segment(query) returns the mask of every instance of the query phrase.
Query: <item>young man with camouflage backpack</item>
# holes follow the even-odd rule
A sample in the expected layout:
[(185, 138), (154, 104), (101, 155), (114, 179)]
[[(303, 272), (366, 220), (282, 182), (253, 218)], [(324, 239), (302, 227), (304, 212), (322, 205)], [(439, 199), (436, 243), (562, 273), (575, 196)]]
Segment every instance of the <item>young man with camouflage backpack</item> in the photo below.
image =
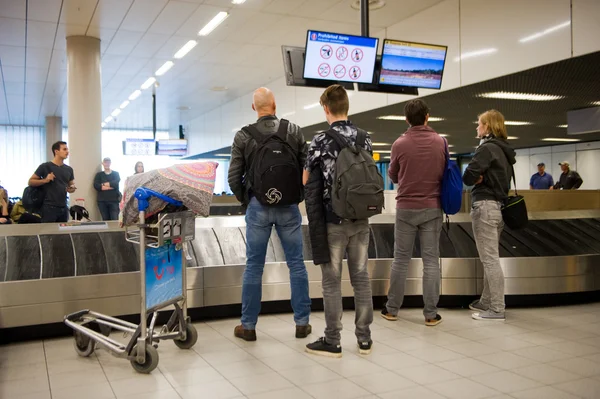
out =
[[(372, 158), (372, 142), (367, 132), (354, 126), (348, 119), (349, 103), (346, 91), (341, 85), (332, 85), (326, 89), (320, 98), (330, 129), (315, 136), (310, 144), (304, 172), (304, 184), (308, 182), (312, 170), (320, 169), (323, 182), (323, 190), (311, 190), (309, 185), (304, 188), (308, 204), (314, 195), (322, 195), (327, 240), (321, 245), (328, 245), (330, 261), (321, 265), (323, 296), (326, 325), (325, 336), (305, 347), (307, 352), (319, 355), (338, 358), (342, 356), (342, 349), (340, 344), (342, 325), (341, 321), (343, 312), (341, 286), (342, 264), (346, 253), (351, 282), (354, 290), (356, 335), (360, 354), (369, 354), (372, 346), (370, 326), (373, 319), (373, 307), (371, 287), (367, 266), (370, 234), (368, 218), (381, 212), (383, 205), (383, 180)], [(310, 220), (313, 210), (307, 209)]]

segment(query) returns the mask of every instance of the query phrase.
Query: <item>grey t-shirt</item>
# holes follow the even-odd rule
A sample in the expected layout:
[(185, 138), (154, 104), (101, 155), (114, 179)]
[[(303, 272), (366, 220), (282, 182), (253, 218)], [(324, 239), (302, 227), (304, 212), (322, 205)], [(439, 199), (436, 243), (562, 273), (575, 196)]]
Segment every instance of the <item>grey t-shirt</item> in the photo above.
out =
[(40, 165), (35, 172), (37, 176), (43, 179), (46, 178), (49, 173), (54, 173), (56, 179), (44, 185), (45, 193), (44, 205), (49, 205), (59, 207), (65, 207), (67, 204), (67, 188), (70, 181), (74, 180), (74, 176), (73, 169), (69, 166), (65, 164), (59, 166), (51, 162), (47, 162)]

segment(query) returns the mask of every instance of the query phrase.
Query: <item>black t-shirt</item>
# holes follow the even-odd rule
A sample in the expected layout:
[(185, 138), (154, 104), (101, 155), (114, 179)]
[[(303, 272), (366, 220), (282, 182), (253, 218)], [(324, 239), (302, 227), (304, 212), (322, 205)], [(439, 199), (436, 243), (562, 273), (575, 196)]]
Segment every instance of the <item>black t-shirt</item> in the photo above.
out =
[(52, 181), (43, 185), (45, 193), (44, 205), (48, 205), (60, 207), (65, 207), (67, 204), (67, 188), (70, 181), (74, 180), (74, 176), (73, 169), (69, 166), (65, 164), (59, 166), (51, 162), (47, 162), (40, 165), (35, 172), (35, 175), (43, 179), (46, 178), (49, 173), (53, 172), (56, 178)]

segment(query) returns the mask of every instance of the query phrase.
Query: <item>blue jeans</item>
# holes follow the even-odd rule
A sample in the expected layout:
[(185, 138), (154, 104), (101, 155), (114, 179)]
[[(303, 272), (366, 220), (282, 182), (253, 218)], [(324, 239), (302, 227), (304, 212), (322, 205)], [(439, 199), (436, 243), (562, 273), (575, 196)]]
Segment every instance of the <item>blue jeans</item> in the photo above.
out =
[(98, 201), (98, 207), (102, 217), (102, 221), (119, 220), (119, 202), (111, 201)]
[(242, 298), (242, 314), (241, 321), (244, 328), (254, 330), (256, 326), (261, 307), (262, 289), (262, 279), (267, 248), (272, 231), (272, 226), (274, 225), (283, 247), (290, 275), (291, 295), (291, 303), (294, 313), (294, 319), (297, 326), (306, 326), (309, 321), (311, 302), (308, 289), (308, 278), (303, 259), (302, 217), (297, 205), (281, 207), (266, 207), (259, 203), (257, 199), (253, 197), (248, 206), (245, 217), (246, 223), (246, 253), (247, 259), (243, 277)]

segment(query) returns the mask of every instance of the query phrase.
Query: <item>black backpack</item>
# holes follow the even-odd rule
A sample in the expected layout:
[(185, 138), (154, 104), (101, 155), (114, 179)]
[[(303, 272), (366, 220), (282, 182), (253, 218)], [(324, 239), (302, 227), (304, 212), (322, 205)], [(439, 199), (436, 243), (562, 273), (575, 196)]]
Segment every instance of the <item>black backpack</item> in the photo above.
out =
[(41, 209), (45, 198), (45, 188), (42, 186), (35, 187), (31, 186), (27, 186), (24, 190), (22, 198), (23, 207), (28, 211), (33, 211)]
[(356, 141), (352, 146), (336, 131), (330, 128), (325, 134), (333, 139), (340, 149), (335, 165), (335, 170), (331, 196), (333, 212), (340, 218), (354, 220), (365, 219), (381, 213), (384, 205), (384, 181), (371, 154), (364, 148), (367, 136), (364, 130), (358, 129)]
[(252, 190), (254, 195), (260, 203), (266, 206), (286, 206), (300, 203), (302, 199), (303, 189), (301, 178), (301, 169), (296, 152), (287, 141), (287, 132), (289, 121), (281, 119), (277, 132), (270, 135), (263, 134), (252, 124), (241, 129), (250, 134), (257, 144), (257, 148), (250, 166), (252, 170)]

